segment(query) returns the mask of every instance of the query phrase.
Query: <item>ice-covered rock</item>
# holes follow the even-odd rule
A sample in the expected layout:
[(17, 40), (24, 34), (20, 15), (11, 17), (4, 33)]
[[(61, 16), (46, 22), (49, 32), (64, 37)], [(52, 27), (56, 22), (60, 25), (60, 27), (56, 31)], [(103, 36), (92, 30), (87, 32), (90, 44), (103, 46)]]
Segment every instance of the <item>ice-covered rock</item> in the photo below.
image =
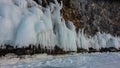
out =
[(45, 8), (40, 5), (39, 5), (32, 0), (1, 0), (0, 3), (0, 45), (9, 44), (13, 45), (11, 46), (16, 46), (20, 47), (24, 46), (28, 46), (31, 44), (36, 46), (40, 44), (42, 48), (54, 49), (55, 45), (64, 50), (65, 51), (77, 51), (77, 48), (89, 49), (89, 46), (98, 50), (101, 48), (110, 47), (114, 47), (118, 49), (120, 46), (119, 47), (120, 42), (120, 38), (118, 37), (114, 37), (108, 34), (104, 33), (99, 33), (96, 35), (92, 37), (88, 37), (84, 34), (84, 30), (80, 31), (77, 34), (74, 24), (70, 21), (65, 21), (62, 17), (60, 11), (61, 10), (63, 5), (58, 3), (57, 0), (53, 0), (55, 1), (55, 3), (51, 3)]

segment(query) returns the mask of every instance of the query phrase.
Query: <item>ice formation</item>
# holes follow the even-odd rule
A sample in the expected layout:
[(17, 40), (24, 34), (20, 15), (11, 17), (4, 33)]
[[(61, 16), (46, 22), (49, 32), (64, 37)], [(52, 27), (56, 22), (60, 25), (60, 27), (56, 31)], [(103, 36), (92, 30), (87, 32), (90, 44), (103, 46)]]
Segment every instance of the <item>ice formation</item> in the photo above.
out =
[(120, 46), (120, 38), (118, 37), (114, 37), (108, 34), (98, 32), (98, 34), (93, 37), (88, 37), (84, 34), (84, 30), (78, 32), (78, 34), (75, 30), (75, 27), (71, 21), (65, 21), (61, 16), (60, 11), (62, 8), (62, 3), (60, 4), (55, 0), (55, 3), (51, 3), (50, 5), (45, 8), (38, 4), (32, 0), (0, 0), (0, 44), (2, 45), (7, 44), (11, 44), (11, 45), (20, 47), (25, 46), (29, 46), (29, 44), (36, 45), (36, 46), (40, 44), (42, 46), (40, 47), (52, 49), (56, 46), (54, 45), (56, 45), (61, 48), (65, 51), (77, 51), (77, 48), (83, 48), (88, 50), (90, 46), (96, 49), (98, 49), (108, 47), (112, 47), (119, 48)]

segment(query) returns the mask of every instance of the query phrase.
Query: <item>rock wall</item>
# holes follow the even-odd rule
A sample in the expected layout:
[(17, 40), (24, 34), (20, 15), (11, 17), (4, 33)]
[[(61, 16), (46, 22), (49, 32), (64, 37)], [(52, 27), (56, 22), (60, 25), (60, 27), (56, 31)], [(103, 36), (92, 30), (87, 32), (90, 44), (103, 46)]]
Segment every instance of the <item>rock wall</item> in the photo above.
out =
[(99, 32), (104, 32), (109, 33), (113, 35), (117, 35), (120, 36), (120, 27), (119, 29), (120, 25), (120, 1), (118, 0), (63, 0), (64, 8), (63, 6), (62, 14), (65, 19), (65, 20), (69, 20), (73, 21), (74, 25), (77, 27), (77, 31), (80, 27), (81, 29), (83, 28), (85, 29), (85, 33), (89, 35), (93, 35), (97, 33), (95, 32), (101, 31)]

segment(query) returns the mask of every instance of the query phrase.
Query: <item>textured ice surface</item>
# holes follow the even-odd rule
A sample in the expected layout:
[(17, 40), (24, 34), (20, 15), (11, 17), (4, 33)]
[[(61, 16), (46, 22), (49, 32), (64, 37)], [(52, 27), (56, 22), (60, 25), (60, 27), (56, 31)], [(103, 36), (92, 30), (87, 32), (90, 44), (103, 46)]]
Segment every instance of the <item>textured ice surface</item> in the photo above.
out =
[(85, 53), (87, 54), (77, 54), (71, 55), (55, 56), (51, 56), (44, 54), (43, 55), (39, 55), (27, 56), (23, 59), (16, 58), (16, 56), (12, 55), (13, 56), (9, 55), (8, 55), (5, 57), (0, 58), (1, 62), (0, 60), (0, 68), (119, 68), (120, 66), (120, 53), (94, 53), (89, 54)]
[(118, 37), (114, 37), (108, 34), (104, 33), (99, 33), (97, 34), (93, 37), (88, 37), (84, 34), (84, 30), (80, 30), (77, 34), (75, 29), (75, 27), (71, 21), (65, 21), (62, 17), (60, 11), (61, 10), (63, 5), (58, 3), (57, 0), (55, 0), (55, 2), (54, 4), (52, 3), (48, 6), (45, 8), (40, 5), (39, 5), (32, 0), (0, 0), (0, 45), (7, 44), (11, 44), (11, 45), (20, 47), (24, 46), (28, 46), (29, 44), (33, 44), (37, 46), (39, 44), (40, 44), (44, 47), (46, 47), (52, 49), (53, 49), (55, 45), (56, 45), (66, 51), (77, 51), (77, 47), (87, 49), (90, 47), (92, 47), (96, 49), (100, 49), (102, 47), (114, 47), (119, 48), (120, 46), (120, 38)]

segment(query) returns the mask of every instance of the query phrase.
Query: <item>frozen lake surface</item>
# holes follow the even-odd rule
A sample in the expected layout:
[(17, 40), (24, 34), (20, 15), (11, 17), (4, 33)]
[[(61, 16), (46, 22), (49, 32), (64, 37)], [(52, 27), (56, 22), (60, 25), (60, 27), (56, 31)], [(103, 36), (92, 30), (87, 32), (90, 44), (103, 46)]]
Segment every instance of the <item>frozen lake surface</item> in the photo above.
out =
[(15, 54), (14, 56), (12, 55), (8, 55), (5, 57), (1, 57), (0, 60), (0, 68), (119, 68), (120, 66), (120, 53), (93, 53), (89, 54), (85, 53), (87, 54), (79, 54), (67, 55), (53, 56), (49, 56), (45, 54), (41, 55), (27, 56), (26, 55), (24, 59), (22, 59), (16, 58)]

